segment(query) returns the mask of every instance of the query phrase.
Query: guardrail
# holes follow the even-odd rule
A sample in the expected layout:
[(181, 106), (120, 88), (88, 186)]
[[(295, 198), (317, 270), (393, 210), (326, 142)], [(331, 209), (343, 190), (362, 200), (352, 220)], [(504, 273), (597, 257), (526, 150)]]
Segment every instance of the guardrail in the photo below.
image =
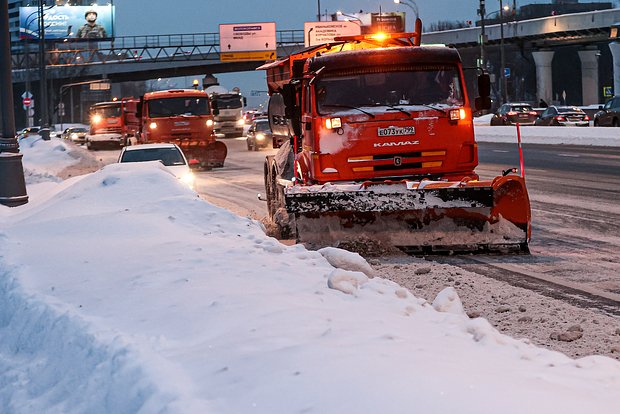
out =
[[(45, 63), (47, 67), (64, 66), (81, 66), (95, 64), (118, 63), (133, 63), (145, 61), (155, 62), (181, 60), (219, 60), (220, 44), (219, 33), (203, 33), (201, 34), (179, 34), (157, 35), (125, 36), (100, 41), (68, 39), (58, 42), (47, 42), (48, 47), (45, 53)], [(285, 51), (290, 48), (297, 50), (304, 45), (304, 35), (303, 30), (282, 30), (276, 32), (276, 49)], [(36, 52), (11, 54), (13, 70), (30, 69), (39, 67), (40, 57)], [(37, 45), (31, 48), (36, 49)]]

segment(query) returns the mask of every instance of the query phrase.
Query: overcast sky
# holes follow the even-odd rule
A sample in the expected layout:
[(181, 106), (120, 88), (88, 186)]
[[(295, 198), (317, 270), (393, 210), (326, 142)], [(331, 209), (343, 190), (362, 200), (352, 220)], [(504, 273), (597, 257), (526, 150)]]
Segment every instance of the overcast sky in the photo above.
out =
[[(277, 30), (303, 29), (304, 21), (317, 21), (318, 7), (320, 3), (321, 14), (332, 14), (339, 10), (344, 13), (369, 12), (380, 12), (403, 11), (407, 13), (407, 29), (412, 30), (414, 18), (410, 7), (396, 4), (391, 0), (219, 0), (150, 0), (146, 2), (131, 0), (115, 0), (116, 12), (115, 32), (117, 36), (156, 34), (214, 33), (219, 31), (219, 24), (254, 22), (276, 22)], [(434, 22), (449, 20), (476, 20), (476, 15), (480, 0), (415, 0), (423, 23), (427, 26)], [(252, 73), (217, 76), (223, 86), (230, 88), (238, 85), (249, 98), (251, 89), (265, 89), (264, 75)], [(499, 10), (499, 0), (486, 0), (487, 14)], [(551, 3), (552, 0), (534, 0), (522, 1), (516, 0), (516, 6), (535, 3)], [(255, 105), (258, 99), (250, 98), (251, 104)], [(512, 5), (514, 0), (504, 0), (505, 3)], [(593, 2), (588, 0), (580, 0), (581, 3)], [(189, 85), (177, 86), (191, 86), (191, 79)]]

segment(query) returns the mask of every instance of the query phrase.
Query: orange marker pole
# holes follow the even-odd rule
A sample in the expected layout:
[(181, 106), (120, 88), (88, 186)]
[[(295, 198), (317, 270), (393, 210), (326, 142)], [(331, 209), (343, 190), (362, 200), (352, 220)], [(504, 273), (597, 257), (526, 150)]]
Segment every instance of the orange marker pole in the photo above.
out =
[(520, 164), (521, 176), (523, 179), (525, 175), (524, 170), (524, 161), (522, 145), (520, 130), (520, 124), (516, 123), (517, 136), (518, 140), (519, 155), (520, 159)]

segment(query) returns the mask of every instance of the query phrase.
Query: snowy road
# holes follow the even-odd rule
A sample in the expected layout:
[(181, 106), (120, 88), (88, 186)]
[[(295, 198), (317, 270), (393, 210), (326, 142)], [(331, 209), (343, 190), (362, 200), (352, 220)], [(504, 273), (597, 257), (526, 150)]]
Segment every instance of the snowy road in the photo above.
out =
[[(616, 148), (598, 147), (587, 147), (587, 151), (580, 147), (530, 145), (525, 148), (527, 182), (532, 204), (533, 230), (530, 256), (483, 256), (474, 261), (467, 257), (443, 257), (435, 259), (493, 277), (510, 275), (513, 283), (518, 283), (518, 278), (535, 277), (544, 279), (552, 285), (569, 286), (566, 297), (574, 296), (574, 289), (601, 296), (617, 306), (620, 302), (620, 259), (617, 254), (620, 250), (620, 176), (619, 167), (620, 152)], [(257, 199), (257, 194), (264, 192), (262, 173), (263, 158), (275, 150), (248, 152), (245, 147), (245, 139), (225, 140), (230, 151), (224, 168), (200, 173), (196, 189), (212, 203), (229, 209), (238, 214), (260, 220), (266, 216), (266, 204)], [(496, 176), (501, 169), (518, 165), (515, 145), (480, 143), (481, 164), (477, 170), (482, 177)], [(586, 172), (588, 163), (592, 164), (597, 172)]]

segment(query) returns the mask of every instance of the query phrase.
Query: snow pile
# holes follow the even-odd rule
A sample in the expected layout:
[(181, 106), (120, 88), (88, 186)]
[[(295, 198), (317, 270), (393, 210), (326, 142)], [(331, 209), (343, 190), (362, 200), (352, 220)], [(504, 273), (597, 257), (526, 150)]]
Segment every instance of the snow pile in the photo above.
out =
[(516, 413), (615, 414), (620, 403), (620, 363), (607, 357), (591, 357), (576, 360), (497, 333), (484, 318), (470, 320), (458, 310), (458, 294), (446, 289), (431, 305), (396, 284), (377, 276), (361, 257), (338, 249), (310, 251), (299, 245), (285, 246), (265, 235), (260, 224), (206, 203), (156, 163), (112, 164), (95, 173), (60, 183), (49, 196), (14, 209), (0, 208), (0, 412), (5, 413), (286, 413), (296, 412), (359, 413)]

